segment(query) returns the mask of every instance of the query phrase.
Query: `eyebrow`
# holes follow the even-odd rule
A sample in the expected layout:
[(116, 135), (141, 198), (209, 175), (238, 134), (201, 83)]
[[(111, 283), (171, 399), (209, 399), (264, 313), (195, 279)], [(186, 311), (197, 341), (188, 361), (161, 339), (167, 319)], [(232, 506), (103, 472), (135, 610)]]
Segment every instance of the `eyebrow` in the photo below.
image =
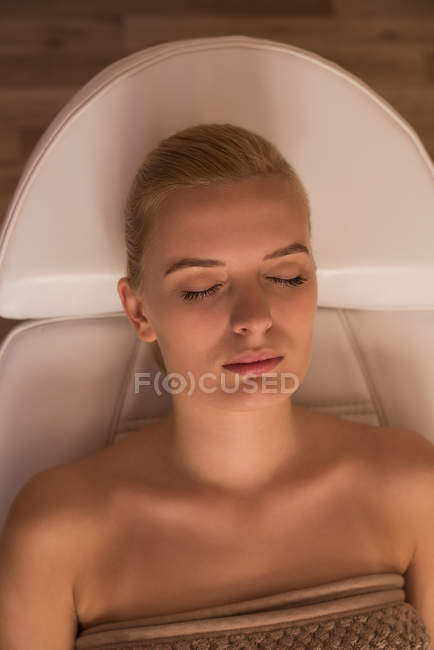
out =
[[(181, 269), (189, 267), (210, 267), (225, 266), (224, 262), (219, 260), (200, 258), (191, 257), (179, 259), (170, 264), (168, 268), (165, 270), (164, 277)], [(284, 247), (278, 249), (264, 256), (263, 261), (274, 258), (276, 258), (299, 253), (311, 254), (309, 250), (303, 243), (295, 242)]]

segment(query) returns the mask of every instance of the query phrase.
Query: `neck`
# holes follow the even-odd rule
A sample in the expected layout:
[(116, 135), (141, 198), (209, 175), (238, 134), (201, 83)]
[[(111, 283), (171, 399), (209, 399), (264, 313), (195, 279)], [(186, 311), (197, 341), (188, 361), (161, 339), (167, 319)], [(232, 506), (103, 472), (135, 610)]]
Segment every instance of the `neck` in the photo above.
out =
[(226, 496), (246, 496), (261, 492), (275, 484), (284, 475), (296, 470), (302, 455), (301, 409), (293, 406), (288, 398), (265, 408), (242, 411), (233, 411), (201, 406), (197, 408), (184, 408), (185, 403), (174, 401), (174, 407), (164, 421), (164, 429), (168, 435), (167, 446), (171, 463), (177, 474), (197, 487)]

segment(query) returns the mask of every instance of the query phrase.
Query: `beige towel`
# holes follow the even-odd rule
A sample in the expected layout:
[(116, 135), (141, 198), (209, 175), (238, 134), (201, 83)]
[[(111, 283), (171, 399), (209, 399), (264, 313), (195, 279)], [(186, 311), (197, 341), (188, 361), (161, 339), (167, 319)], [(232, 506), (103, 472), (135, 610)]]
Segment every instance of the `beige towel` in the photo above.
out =
[(399, 573), (384, 573), (350, 578), (322, 585), (225, 605), (185, 612), (96, 625), (83, 630), (77, 636), (75, 649), (80, 650), (98, 648), (102, 650), (172, 650), (210, 650), (262, 648), (286, 648), (315, 650), (342, 648), (365, 650), (378, 648), (384, 650), (410, 649), (430, 650), (431, 640), (423, 621), (414, 608), (405, 602), (404, 577)]

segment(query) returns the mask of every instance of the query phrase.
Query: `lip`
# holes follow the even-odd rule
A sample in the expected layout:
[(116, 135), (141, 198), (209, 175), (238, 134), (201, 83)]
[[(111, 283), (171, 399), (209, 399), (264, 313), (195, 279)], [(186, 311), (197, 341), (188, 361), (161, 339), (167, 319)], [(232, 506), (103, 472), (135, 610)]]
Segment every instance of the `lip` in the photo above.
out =
[(246, 363), (227, 364), (223, 366), (223, 367), (234, 373), (245, 375), (249, 374), (258, 375), (267, 372), (273, 368), (284, 359), (283, 355), (278, 357), (276, 357), (254, 362)]
[(228, 361), (226, 365), (238, 364), (255, 362), (275, 358), (282, 355), (277, 351), (272, 349), (265, 349), (257, 350), (251, 349), (253, 350), (246, 351), (234, 357)]

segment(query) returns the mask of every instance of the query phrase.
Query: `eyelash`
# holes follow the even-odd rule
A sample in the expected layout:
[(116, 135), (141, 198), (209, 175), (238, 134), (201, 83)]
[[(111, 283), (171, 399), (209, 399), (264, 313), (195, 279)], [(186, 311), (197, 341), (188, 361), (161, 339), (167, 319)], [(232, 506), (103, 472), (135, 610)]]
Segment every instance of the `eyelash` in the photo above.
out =
[[(203, 291), (183, 291), (181, 294), (182, 298), (186, 303), (193, 300), (202, 299), (215, 293), (220, 285), (219, 284)], [(283, 285), (287, 287), (291, 286), (299, 286), (303, 284), (308, 280), (304, 277), (300, 276), (291, 279), (270, 277), (277, 284)]]

